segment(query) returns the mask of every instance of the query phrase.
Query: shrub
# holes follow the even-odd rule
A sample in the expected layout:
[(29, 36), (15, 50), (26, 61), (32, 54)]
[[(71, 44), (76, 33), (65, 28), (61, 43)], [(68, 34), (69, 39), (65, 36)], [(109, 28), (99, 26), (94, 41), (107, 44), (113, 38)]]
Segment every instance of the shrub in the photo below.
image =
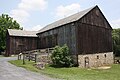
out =
[(73, 66), (73, 61), (69, 53), (69, 49), (67, 45), (65, 45), (61, 47), (60, 46), (56, 46), (53, 51), (51, 57), (52, 61), (54, 66), (59, 67), (69, 67)]

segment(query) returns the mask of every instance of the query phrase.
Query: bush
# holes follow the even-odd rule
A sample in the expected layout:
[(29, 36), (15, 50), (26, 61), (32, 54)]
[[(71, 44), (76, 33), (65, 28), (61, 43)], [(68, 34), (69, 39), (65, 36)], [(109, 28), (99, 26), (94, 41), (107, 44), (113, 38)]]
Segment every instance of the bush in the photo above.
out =
[(56, 46), (53, 51), (51, 57), (52, 61), (54, 66), (59, 67), (69, 67), (73, 66), (73, 61), (69, 53), (69, 49), (67, 45), (65, 45), (61, 47), (60, 46)]

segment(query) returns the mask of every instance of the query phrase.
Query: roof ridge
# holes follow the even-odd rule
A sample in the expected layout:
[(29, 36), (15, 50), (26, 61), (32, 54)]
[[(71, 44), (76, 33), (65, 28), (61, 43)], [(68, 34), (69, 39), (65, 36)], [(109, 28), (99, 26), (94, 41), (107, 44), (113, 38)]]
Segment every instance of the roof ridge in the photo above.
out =
[[(96, 7), (99, 7), (97, 5), (89, 8), (88, 8), (76, 13), (61, 19), (56, 21), (52, 23), (47, 25), (41, 29), (39, 30), (37, 34), (48, 30), (51, 29), (64, 25), (68, 23), (70, 23), (74, 21), (76, 21), (81, 18), (90, 11)], [(77, 16), (76, 17), (76, 15), (77, 15)], [(68, 22), (68, 20), (69, 20), (69, 21)]]

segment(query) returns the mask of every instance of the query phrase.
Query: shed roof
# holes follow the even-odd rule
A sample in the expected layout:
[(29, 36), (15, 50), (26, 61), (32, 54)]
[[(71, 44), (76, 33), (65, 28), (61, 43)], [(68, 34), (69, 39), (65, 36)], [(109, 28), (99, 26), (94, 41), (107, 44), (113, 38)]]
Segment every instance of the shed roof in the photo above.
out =
[(10, 36), (17, 36), (30, 37), (37, 37), (36, 33), (38, 32), (36, 31), (30, 31), (20, 30), (12, 29), (8, 29), (8, 32)]
[(37, 32), (39, 33), (52, 29), (66, 24), (76, 21), (83, 17), (85, 15), (95, 7), (97, 7), (95, 6), (93, 7), (92, 7), (77, 13), (62, 19), (52, 23), (46, 26)]

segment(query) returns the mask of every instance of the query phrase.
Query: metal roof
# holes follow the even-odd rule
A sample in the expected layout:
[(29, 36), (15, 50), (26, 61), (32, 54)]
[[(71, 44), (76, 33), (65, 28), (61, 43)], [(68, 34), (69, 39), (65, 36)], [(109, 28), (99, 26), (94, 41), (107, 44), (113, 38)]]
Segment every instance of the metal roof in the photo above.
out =
[(36, 31), (30, 31), (20, 30), (12, 29), (8, 29), (8, 32), (10, 36), (18, 36), (31, 37), (37, 37), (36, 33), (38, 32)]
[(37, 32), (39, 33), (52, 29), (66, 24), (79, 20), (81, 18), (95, 7), (97, 6), (95, 6), (90, 8), (77, 13), (67, 17), (57, 21), (46, 26)]

